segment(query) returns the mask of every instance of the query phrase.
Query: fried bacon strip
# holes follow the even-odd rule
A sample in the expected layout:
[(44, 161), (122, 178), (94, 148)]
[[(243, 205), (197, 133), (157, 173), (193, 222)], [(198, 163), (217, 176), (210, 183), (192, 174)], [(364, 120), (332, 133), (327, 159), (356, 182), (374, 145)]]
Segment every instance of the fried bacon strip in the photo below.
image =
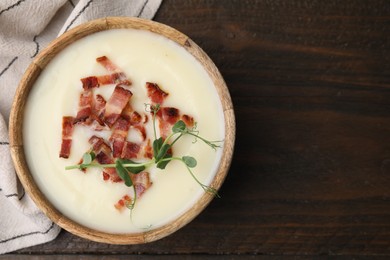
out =
[(133, 109), (130, 103), (128, 103), (122, 111), (122, 116), (128, 118), (130, 121), (131, 125), (137, 125), (148, 120), (146, 114), (144, 117), (139, 113)]
[[(93, 93), (91, 89), (84, 89), (84, 91), (80, 94), (79, 103), (79, 110), (73, 123), (86, 122), (88, 118), (89, 119), (92, 113), (93, 97)], [(88, 121), (87, 124), (89, 124)]]
[(96, 58), (96, 61), (109, 71), (121, 72), (120, 68), (116, 65), (106, 56), (103, 56)]
[(193, 117), (190, 116), (185, 114), (181, 116), (179, 109), (172, 107), (160, 107), (156, 115), (159, 122), (159, 126), (160, 134), (164, 139), (169, 135), (171, 131), (171, 127), (178, 121), (181, 119), (188, 126), (186, 127), (191, 127), (194, 125), (194, 121)]
[(130, 116), (130, 118), (129, 118), (132, 125), (137, 125), (141, 123), (142, 121), (142, 117), (137, 111), (133, 111)]
[(74, 120), (75, 125), (79, 123), (86, 125), (90, 125), (93, 130), (100, 131), (106, 129), (106, 127), (102, 119), (105, 107), (106, 102), (101, 95), (97, 95), (93, 99), (93, 93), (91, 89), (87, 89), (82, 92), (80, 96), (79, 103), (79, 110), (75, 119)]
[[(115, 163), (113, 158), (112, 155), (112, 151), (109, 145), (105, 142), (103, 138), (93, 135), (89, 140), (89, 142), (92, 146), (92, 148), (96, 156), (96, 160), (101, 164), (110, 164)], [(103, 179), (106, 180), (110, 180), (114, 182), (122, 182), (122, 180), (119, 176), (115, 169), (116, 168), (105, 168), (103, 171)]]
[(121, 211), (122, 210), (128, 205), (130, 205), (132, 200), (128, 195), (124, 195), (121, 199), (119, 199), (117, 203), (114, 204), (114, 205), (116, 209)]
[(80, 79), (82, 83), (82, 86), (84, 90), (88, 90), (96, 87), (99, 87), (99, 83), (97, 79), (97, 77), (93, 76), (89, 76), (91, 77), (88, 77)]
[(98, 76), (96, 77), (98, 82), (99, 86), (113, 84), (117, 84), (121, 83), (129, 86), (131, 83), (123, 72), (118, 72), (120, 73), (115, 73), (107, 75)]
[(144, 126), (144, 124), (148, 121), (148, 117), (147, 115), (143, 115), (143, 116), (136, 111), (131, 107), (130, 103), (129, 102), (125, 108), (124, 108), (122, 112), (122, 116), (129, 118), (130, 122), (131, 128), (136, 129), (140, 134), (142, 138), (142, 140), (146, 140), (146, 130)]
[(149, 97), (153, 103), (162, 105), (165, 99), (168, 95), (168, 93), (162, 90), (156, 83), (146, 82), (146, 86), (148, 98)]
[(138, 198), (140, 198), (143, 194), (152, 184), (151, 180), (150, 182), (150, 177), (148, 172), (142, 172), (140, 173), (131, 175), (132, 181), (135, 188), (136, 193)]
[(130, 86), (131, 82), (123, 71), (111, 61), (108, 57), (104, 56), (96, 58), (96, 61), (103, 66), (107, 70), (112, 73), (107, 75), (93, 76), (86, 77), (81, 79), (82, 85), (84, 90), (89, 89), (95, 88), (104, 85), (115, 84), (119, 84), (119, 83)]
[(122, 155), (122, 151), (124, 147), (130, 126), (130, 120), (127, 118), (121, 116), (115, 123), (112, 128), (112, 133), (109, 140), (112, 144), (113, 150), (113, 157), (116, 158), (120, 157), (123, 158), (121, 155)]
[(106, 101), (100, 94), (96, 95), (93, 103), (93, 107), (92, 114), (91, 116), (94, 120), (92, 124), (92, 128), (97, 131), (102, 131), (100, 130), (108, 129), (105, 125), (102, 119), (103, 118), (104, 110), (106, 105)]
[(147, 140), (144, 144), (142, 148), (142, 152), (143, 152), (142, 154), (144, 158), (147, 158), (152, 159), (153, 157), (153, 152), (151, 144), (150, 139), (147, 139)]
[(161, 120), (159, 121), (163, 121), (171, 125), (175, 124), (180, 118), (180, 114), (179, 109), (172, 107), (160, 107), (159, 111), (157, 113), (157, 117)]
[(94, 113), (100, 117), (103, 115), (105, 106), (106, 106), (106, 101), (103, 96), (99, 95), (96, 95), (94, 105)]
[(103, 117), (103, 121), (111, 128), (117, 120), (126, 106), (132, 96), (132, 92), (129, 90), (122, 87), (121, 88), (121, 84), (118, 84), (115, 88), (113, 93), (112, 94), (105, 107), (105, 109)]
[(129, 86), (131, 85), (131, 82), (124, 73), (120, 72), (116, 73), (114, 73), (106, 75), (96, 76), (91, 76), (84, 78), (81, 79), (82, 85), (83, 85), (83, 89), (90, 89), (99, 87), (104, 85), (117, 84), (121, 83), (122, 84)]
[(140, 150), (140, 145), (137, 144), (133, 142), (127, 141), (125, 142), (124, 143), (123, 149), (122, 151), (121, 158), (126, 159), (132, 159), (137, 158)]
[[(150, 143), (150, 139), (147, 139), (147, 141), (145, 141), (140, 144), (134, 143), (136, 142), (127, 141), (123, 142), (122, 151), (120, 158), (125, 159), (146, 158), (152, 159), (153, 157), (153, 152), (152, 147)], [(115, 143), (112, 144), (115, 145)]]
[(64, 116), (62, 120), (62, 140), (61, 149), (59, 155), (59, 157), (64, 158), (69, 158), (72, 142), (72, 134), (74, 129), (74, 125), (73, 124), (74, 118), (70, 116)]
[(181, 116), (181, 120), (185, 123), (187, 127), (193, 127), (195, 122), (193, 117), (185, 114)]

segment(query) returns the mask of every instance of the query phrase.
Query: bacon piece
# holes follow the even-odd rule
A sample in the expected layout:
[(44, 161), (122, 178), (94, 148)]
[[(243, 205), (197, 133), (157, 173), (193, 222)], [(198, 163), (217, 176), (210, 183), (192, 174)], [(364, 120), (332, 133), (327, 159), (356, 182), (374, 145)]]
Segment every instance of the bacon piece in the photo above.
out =
[(171, 126), (175, 124), (180, 118), (180, 114), (178, 109), (171, 107), (160, 107), (156, 115), (159, 121), (160, 136), (164, 138), (164, 139), (170, 134), (171, 130)]
[(87, 90), (91, 89), (95, 87), (99, 87), (99, 83), (97, 77), (93, 76), (89, 76), (91, 77), (82, 78), (81, 80), (83, 89), (86, 90)]
[(127, 77), (123, 71), (111, 61), (108, 57), (104, 56), (96, 58), (98, 59), (95, 60), (109, 71), (114, 73), (112, 73), (107, 75), (93, 76), (86, 77), (81, 79), (82, 84), (84, 89), (90, 89), (104, 85), (115, 84), (119, 84), (119, 83), (130, 86), (131, 82)]
[(108, 180), (112, 180), (111, 181), (116, 183), (120, 182), (124, 182), (123, 181), (119, 176), (115, 168), (105, 168), (103, 171), (103, 179), (105, 179), (104, 176), (104, 174), (107, 174), (109, 176)]
[(96, 57), (96, 61), (104, 67), (109, 71), (113, 71), (120, 72), (121, 70), (106, 56), (102, 56), (97, 58)]
[(165, 99), (168, 95), (168, 93), (162, 90), (156, 83), (146, 82), (147, 94), (148, 96), (154, 104), (155, 103), (162, 105), (163, 103)]
[(124, 142), (123, 150), (122, 151), (121, 158), (128, 159), (130, 159), (137, 158), (140, 150), (140, 146), (137, 144), (133, 142), (125, 141), (127, 142)]
[(111, 156), (110, 157), (112, 151), (111, 150), (110, 146), (105, 142), (103, 138), (93, 135), (89, 140), (89, 142), (92, 146), (92, 148), (96, 156), (97, 161), (102, 164), (110, 164), (114, 161)]
[(167, 122), (172, 125), (176, 123), (179, 119), (180, 118), (180, 114), (179, 109), (172, 107), (163, 107), (157, 112), (161, 113), (161, 118), (162, 120)]
[(104, 98), (100, 95), (96, 95), (94, 100), (93, 101), (92, 114), (91, 112), (90, 119), (90, 124), (89, 124), (92, 129), (96, 131), (109, 130), (109, 129), (104, 123), (102, 119), (106, 102)]
[(122, 116), (125, 117), (129, 118), (131, 125), (136, 125), (142, 122), (142, 115), (138, 113), (138, 112), (133, 109), (130, 103), (127, 103), (127, 104), (123, 110), (122, 112)]
[(116, 72), (108, 76), (110, 77), (105, 79), (104, 75), (100, 80), (102, 82), (112, 82), (113, 80), (113, 83), (104, 83), (107, 84), (119, 83), (127, 85), (131, 85), (131, 82), (127, 77), (123, 71), (106, 56), (102, 56), (95, 59), (99, 63), (109, 71), (112, 72)]
[(79, 110), (76, 117), (74, 121), (74, 123), (85, 122), (87, 123), (85, 124), (90, 124), (90, 122), (86, 122), (87, 120), (88, 119), (89, 119), (92, 113), (93, 93), (91, 89), (86, 89), (80, 94), (79, 103)]
[(128, 195), (124, 195), (119, 201), (118, 199), (118, 202), (114, 204), (115, 208), (121, 211), (122, 210), (128, 205), (130, 205), (132, 200)]
[(97, 76), (91, 76), (83, 78), (81, 80), (83, 87), (84, 90), (95, 88), (105, 85), (115, 84), (119, 84), (120, 83), (129, 86), (131, 85), (131, 82), (123, 72), (118, 72), (110, 74)]
[(146, 140), (146, 130), (144, 126), (144, 125), (148, 120), (148, 119), (147, 115), (142, 115), (136, 111), (132, 108), (130, 103), (128, 103), (122, 112), (122, 116), (124, 117), (128, 117), (130, 121), (131, 128), (136, 129), (140, 134), (142, 138), (142, 140)]
[[(105, 108), (107, 102), (105, 100), (100, 94), (96, 95), (94, 102), (93, 111), (92, 116), (93, 114), (93, 119), (101, 126), (104, 128), (105, 125), (102, 119), (104, 114)], [(95, 129), (98, 130), (100, 129)], [(100, 130), (102, 130), (101, 128)]]
[(122, 111), (122, 116), (130, 118), (132, 114), (134, 111), (134, 109), (132, 107), (130, 101), (129, 104), (128, 102)]
[(112, 133), (109, 140), (112, 142), (113, 146), (113, 157), (116, 158), (121, 157), (122, 152), (128, 133), (128, 131), (130, 127), (130, 120), (127, 118), (123, 117), (119, 117), (119, 118), (115, 123), (112, 129)]
[(142, 119), (142, 117), (137, 111), (133, 111), (131, 114), (130, 119), (131, 124), (134, 125), (141, 123)]
[(110, 179), (110, 175), (104, 171), (102, 172), (103, 178), (103, 180), (108, 181)]
[(115, 84), (120, 83), (120, 77), (119, 73), (116, 73), (112, 74), (98, 76), (96, 77), (100, 87), (100, 85), (104, 85)]
[(99, 117), (103, 115), (105, 106), (106, 106), (106, 101), (102, 95), (97, 94), (95, 98), (94, 107), (94, 113), (98, 115)]
[(125, 141), (118, 139), (117, 139), (113, 141), (112, 144), (113, 155), (111, 155), (115, 158), (120, 158), (122, 153), (123, 148), (125, 143)]
[(194, 125), (194, 118), (191, 116), (185, 114), (181, 116), (181, 120), (183, 120), (183, 121), (186, 125), (188, 127), (193, 127)]
[(129, 86), (132, 84), (131, 82), (123, 72), (117, 72), (119, 73), (115, 73), (107, 75), (97, 76), (97, 79), (99, 86), (113, 84), (118, 84), (120, 83)]
[(144, 144), (142, 148), (143, 152), (143, 157), (146, 158), (152, 159), (153, 157), (153, 152), (152, 147), (150, 141), (150, 139), (148, 139)]
[(119, 84), (115, 87), (114, 91), (111, 96), (105, 107), (105, 109), (103, 119), (106, 124), (111, 128), (113, 125), (117, 120), (129, 101), (132, 95), (131, 91), (120, 86), (122, 84)]
[(69, 116), (64, 116), (62, 120), (62, 140), (61, 149), (59, 155), (59, 157), (65, 158), (69, 158), (72, 142), (72, 136), (74, 128), (73, 124), (74, 118)]
[(193, 127), (194, 125), (194, 118), (191, 116), (185, 114), (181, 116), (179, 109), (172, 107), (160, 107), (156, 115), (159, 121), (159, 123), (160, 135), (164, 138), (165, 138), (170, 134), (171, 128), (175, 123), (181, 119), (187, 126), (188, 127)]
[(105, 125), (102, 119), (106, 103), (105, 99), (100, 95), (96, 95), (95, 100), (93, 97), (93, 91), (90, 89), (84, 90), (80, 96), (79, 106), (79, 110), (75, 119), (74, 123), (78, 123), (82, 122), (87, 125), (91, 125), (94, 130), (100, 131), (105, 129)]
[(159, 124), (160, 136), (164, 139), (166, 139), (170, 133), (171, 131), (171, 125), (168, 123), (162, 120), (159, 120)]
[(147, 172), (139, 172), (141, 173), (131, 175), (132, 181), (135, 188), (136, 193), (138, 198), (140, 198), (143, 194), (152, 184), (152, 183), (150, 180), (149, 173)]
[(106, 102), (101, 95), (96, 95), (95, 100), (93, 97), (93, 91), (90, 89), (84, 90), (80, 96), (79, 106), (79, 110), (76, 117), (74, 121), (75, 124), (80, 123), (91, 126), (92, 129), (99, 131), (106, 129), (106, 127), (102, 119), (101, 119), (103, 115)]
[[(96, 160), (101, 164), (110, 164), (114, 163), (114, 159), (112, 157), (112, 151), (109, 145), (105, 142), (103, 138), (95, 136), (93, 136), (89, 139), (89, 143), (93, 146), (92, 147), (93, 150), (96, 155)], [(103, 179), (106, 180), (110, 179), (111, 181), (116, 182), (122, 182), (122, 180), (119, 176), (115, 169), (116, 168), (105, 168), (103, 172)], [(108, 179), (107, 177), (108, 174)]]

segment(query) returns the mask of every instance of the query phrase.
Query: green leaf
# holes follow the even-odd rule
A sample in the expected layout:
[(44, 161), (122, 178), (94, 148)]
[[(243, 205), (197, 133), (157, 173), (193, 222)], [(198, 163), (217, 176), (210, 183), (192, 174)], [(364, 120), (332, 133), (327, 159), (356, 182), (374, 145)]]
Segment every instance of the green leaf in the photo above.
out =
[(144, 165), (130, 166), (124, 166), (127, 164), (137, 164), (137, 163), (131, 160), (127, 159), (118, 159), (116, 160), (120, 161), (123, 167), (130, 172), (134, 174), (137, 174), (143, 171), (146, 167)]
[(154, 140), (153, 143), (153, 154), (156, 159), (157, 157), (157, 156), (160, 150), (163, 143), (164, 142), (162, 137), (159, 138)]
[[(167, 165), (171, 160), (165, 160), (167, 161), (163, 160), (165, 161), (159, 161), (156, 165), (157, 168), (161, 169), (165, 169)], [(170, 154), (166, 154), (163, 159), (167, 159), (172, 157), (172, 155)]]
[(95, 158), (95, 154), (92, 152), (88, 153), (84, 153), (83, 157), (82, 162), (83, 165), (87, 165), (91, 163), (94, 159)]
[(171, 145), (166, 143), (166, 144), (163, 145), (160, 149), (156, 157), (155, 158), (158, 163), (163, 157), (164, 159), (168, 151), (171, 147)]
[(183, 132), (186, 128), (186, 126), (184, 122), (185, 121), (180, 120), (178, 121), (173, 125), (172, 130), (175, 133)]
[(197, 163), (196, 159), (194, 157), (188, 156), (183, 156), (182, 159), (185, 164), (189, 167), (192, 168), (196, 167)]
[(115, 167), (119, 176), (124, 182), (126, 186), (131, 187), (133, 184), (131, 179), (129, 175), (129, 173), (122, 164), (121, 161), (117, 160), (115, 164), (117, 166)]

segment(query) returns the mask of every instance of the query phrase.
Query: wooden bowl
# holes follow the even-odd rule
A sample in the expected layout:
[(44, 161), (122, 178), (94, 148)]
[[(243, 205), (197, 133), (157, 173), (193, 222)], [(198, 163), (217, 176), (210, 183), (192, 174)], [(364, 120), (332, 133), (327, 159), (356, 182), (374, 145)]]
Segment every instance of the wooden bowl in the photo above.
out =
[(112, 234), (94, 230), (81, 225), (65, 216), (51, 204), (38, 187), (29, 170), (26, 160), (23, 144), (23, 128), (24, 110), (28, 96), (36, 80), (47, 65), (58, 53), (73, 42), (94, 33), (106, 30), (124, 28), (139, 29), (153, 32), (164, 36), (182, 46), (201, 63), (208, 73), (214, 84), (222, 104), (225, 121), (225, 133), (223, 153), (216, 175), (209, 186), (219, 189), (227, 174), (232, 157), (235, 138), (235, 121), (232, 103), (227, 87), (220, 73), (209, 57), (203, 52), (201, 48), (185, 35), (170, 27), (156, 22), (136, 18), (110, 17), (89, 22), (79, 26), (67, 32), (55, 40), (44, 50), (38, 55), (28, 68), (23, 77), (16, 92), (10, 116), (10, 144), (12, 156), (19, 179), (28, 193), (40, 209), (54, 222), (69, 232), (84, 238), (99, 242), (118, 244), (134, 244), (150, 242), (164, 237), (176, 231), (194, 219), (208, 204), (212, 200), (213, 196), (205, 192), (194, 206), (170, 223), (155, 229), (143, 232), (127, 234)]

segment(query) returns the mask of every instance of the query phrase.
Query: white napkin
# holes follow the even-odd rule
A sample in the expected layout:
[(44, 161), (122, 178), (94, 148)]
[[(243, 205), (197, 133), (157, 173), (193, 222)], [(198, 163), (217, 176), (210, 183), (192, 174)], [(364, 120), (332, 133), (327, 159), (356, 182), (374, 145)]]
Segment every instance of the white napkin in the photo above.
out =
[(59, 35), (76, 26), (87, 21), (108, 16), (131, 16), (152, 19), (160, 5), (162, 0), (42, 0), (38, 1), (28, 0), (0, 0), (0, 7), (0, 254), (39, 244), (53, 240), (60, 233), (60, 228), (54, 224), (38, 209), (20, 184), (16, 176), (10, 156), (7, 125), (11, 106), (17, 85), (25, 70), (34, 57), (51, 41)]

